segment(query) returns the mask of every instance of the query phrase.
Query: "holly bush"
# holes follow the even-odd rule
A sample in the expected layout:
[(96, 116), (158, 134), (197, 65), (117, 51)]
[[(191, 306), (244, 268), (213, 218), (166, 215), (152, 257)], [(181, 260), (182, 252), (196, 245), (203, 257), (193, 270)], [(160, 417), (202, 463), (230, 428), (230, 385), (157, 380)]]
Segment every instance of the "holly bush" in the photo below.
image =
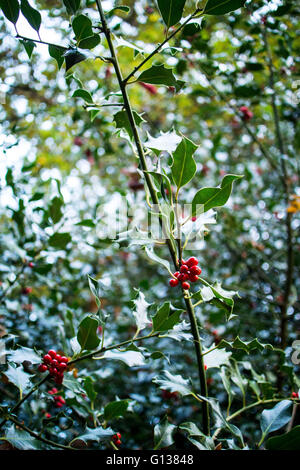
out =
[(126, 1), (76, 0), (0, 0), (1, 159), (0, 318), (0, 420), (2, 449), (152, 449), (209, 450), (300, 449), (299, 404), (299, 280), (299, 147), (298, 102), (299, 74), (297, 26), (300, 8), (294, 2), (229, 0)]

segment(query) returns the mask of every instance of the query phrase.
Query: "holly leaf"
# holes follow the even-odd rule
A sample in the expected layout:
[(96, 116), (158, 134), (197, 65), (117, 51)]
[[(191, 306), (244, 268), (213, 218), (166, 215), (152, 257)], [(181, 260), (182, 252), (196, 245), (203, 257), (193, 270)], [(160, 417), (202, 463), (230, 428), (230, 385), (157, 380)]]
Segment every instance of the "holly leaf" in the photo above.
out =
[(151, 304), (148, 303), (145, 299), (145, 295), (141, 292), (139, 290), (137, 297), (133, 301), (135, 308), (133, 312), (133, 317), (134, 315), (136, 322), (138, 332), (139, 331), (145, 328), (150, 323), (150, 319), (148, 317), (148, 308)]
[(19, 17), (20, 9), (20, 8), (18, 0), (0, 0), (0, 7), (2, 10), (6, 18), (15, 25)]
[(155, 65), (141, 73), (137, 80), (141, 82), (158, 85), (177, 86), (177, 80), (173, 74), (172, 69), (165, 68), (165, 65)]
[(266, 441), (265, 446), (267, 450), (300, 450), (300, 426), (298, 425), (293, 428), (288, 432), (279, 436), (272, 437)]
[(66, 8), (68, 13), (71, 15), (72, 15), (76, 14), (80, 7), (81, 0), (63, 0), (63, 2)]
[(65, 249), (68, 244), (68, 243), (72, 241), (71, 235), (69, 233), (65, 232), (66, 233), (55, 233), (49, 238), (48, 242), (50, 246), (61, 249)]
[(75, 90), (72, 96), (72, 97), (76, 97), (81, 98), (86, 102), (90, 104), (93, 104), (93, 99), (90, 93), (86, 90), (80, 88), (80, 89)]
[(225, 14), (243, 7), (246, 0), (208, 0), (206, 4), (204, 9), (203, 14), (212, 15), (223, 15)]
[(210, 437), (208, 437), (200, 431), (196, 424), (192, 422), (186, 422), (179, 425), (179, 429), (181, 429), (187, 433), (188, 435), (188, 440), (200, 450), (213, 450), (215, 449), (215, 445), (213, 439)]
[(100, 342), (100, 338), (97, 335), (97, 329), (99, 325), (99, 321), (95, 316), (89, 315), (84, 318), (80, 323), (77, 335), (77, 339), (81, 347), (81, 350), (92, 350), (97, 348)]
[(19, 390), (20, 394), (20, 400), (22, 397), (23, 393), (26, 389), (30, 388), (31, 384), (30, 379), (32, 376), (25, 372), (24, 373), (23, 367), (19, 366), (20, 367), (16, 367), (13, 365), (9, 364), (8, 367), (7, 371), (4, 372), (4, 375), (8, 378), (9, 382), (16, 386)]
[(65, 49), (62, 48), (58, 46), (50, 45), (48, 47), (49, 55), (56, 60), (59, 70), (62, 67), (65, 57), (64, 58)]
[(283, 400), (276, 404), (273, 408), (264, 410), (261, 415), (260, 424), (263, 435), (263, 438), (268, 434), (282, 428), (284, 426), (290, 421), (291, 415), (292, 401), (288, 400)]
[(75, 65), (83, 61), (88, 57), (75, 49), (69, 49), (68, 51), (64, 53), (64, 57), (66, 62), (66, 71), (67, 71)]
[(29, 362), (33, 364), (39, 364), (41, 361), (41, 357), (32, 349), (25, 347), (20, 347), (19, 349), (13, 350), (7, 352), (7, 357), (8, 355), (10, 361), (19, 364), (23, 363), (25, 361)]
[(128, 408), (130, 400), (119, 400), (108, 403), (105, 407), (104, 410), (104, 420), (109, 421), (115, 418), (117, 418), (124, 415)]
[(153, 328), (152, 332), (161, 332), (173, 329), (174, 326), (180, 322), (180, 316), (183, 310), (177, 310), (170, 313), (171, 305), (169, 302), (165, 302), (157, 311), (155, 315), (153, 316), (152, 320)]
[[(122, 127), (126, 130), (128, 134), (131, 139), (133, 138), (133, 134), (130, 122), (128, 116), (127, 112), (124, 110), (125, 111), (120, 111), (114, 115), (114, 120), (117, 128), (121, 129)], [(143, 122), (145, 122), (141, 115), (140, 116), (137, 112), (133, 111), (133, 114), (136, 125), (138, 126)]]
[(193, 177), (196, 172), (196, 164), (194, 160), (193, 156), (198, 147), (190, 140), (185, 137), (183, 137), (180, 143), (173, 154), (173, 163), (171, 168), (172, 174), (173, 179), (177, 187), (177, 195), (180, 188), (187, 184)]
[(174, 375), (165, 369), (162, 376), (156, 377), (152, 381), (158, 385), (159, 385), (160, 389), (167, 390), (171, 392), (177, 392), (183, 396), (192, 395), (194, 394), (191, 388), (190, 380), (184, 378), (180, 375)]
[(167, 27), (168, 28), (178, 23), (182, 17), (184, 8), (186, 1), (187, 0), (168, 0), (170, 1), (162, 0), (157, 0), (158, 6), (163, 19)]
[(169, 422), (167, 416), (161, 421), (161, 422), (154, 427), (154, 450), (161, 449), (167, 447), (168, 447), (173, 444), (174, 440), (173, 435), (174, 431), (177, 427)]
[(28, 0), (21, 0), (21, 11), (23, 15), (35, 31), (39, 32), (42, 20), (40, 12), (32, 7), (29, 3)]
[(101, 427), (93, 428), (89, 428), (87, 427), (84, 434), (77, 436), (70, 444), (77, 440), (81, 440), (87, 443), (88, 441), (92, 441), (101, 442), (106, 440), (110, 437), (116, 432), (111, 429), (112, 428), (105, 428), (105, 429)]
[(45, 444), (33, 437), (27, 432), (21, 429), (17, 429), (13, 423), (6, 431), (5, 436), (1, 438), (11, 443), (14, 448), (21, 450), (41, 450), (45, 448)]
[(200, 189), (196, 194), (192, 202), (192, 215), (195, 216), (200, 210), (196, 207), (201, 205), (203, 209), (202, 212), (205, 212), (213, 208), (225, 205), (229, 198), (231, 194), (233, 182), (238, 179), (243, 177), (239, 175), (235, 175), (227, 174), (223, 179), (220, 188), (216, 188), (210, 187)]

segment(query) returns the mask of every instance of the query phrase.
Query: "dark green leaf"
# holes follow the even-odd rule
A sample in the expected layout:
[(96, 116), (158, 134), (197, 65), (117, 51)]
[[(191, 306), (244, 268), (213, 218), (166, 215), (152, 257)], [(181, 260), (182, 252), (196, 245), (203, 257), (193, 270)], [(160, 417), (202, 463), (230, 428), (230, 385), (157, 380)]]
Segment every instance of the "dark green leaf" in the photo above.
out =
[(54, 233), (49, 239), (49, 245), (53, 247), (61, 249), (65, 249), (68, 244), (68, 243), (72, 241), (71, 235), (68, 233)]
[(104, 420), (109, 421), (115, 418), (117, 418), (124, 415), (128, 408), (129, 404), (129, 400), (120, 400), (112, 402), (111, 402), (106, 405), (104, 409)]
[(91, 219), (86, 219), (82, 221), (77, 223), (78, 224), (74, 224), (77, 226), (81, 226), (93, 228), (97, 225), (93, 222), (93, 220)]
[[(114, 120), (117, 128), (124, 128), (132, 139), (133, 135), (133, 134), (129, 119), (126, 111), (120, 111), (114, 115)], [(139, 114), (134, 111), (133, 113), (136, 125), (139, 126), (144, 120)]]
[(163, 65), (155, 65), (141, 73), (137, 80), (143, 82), (151, 84), (171, 86), (176, 86), (177, 82), (172, 70), (167, 68)]
[(97, 334), (97, 329), (99, 325), (98, 319), (93, 316), (86, 316), (80, 323), (77, 335), (77, 339), (83, 351), (84, 350), (92, 350), (98, 347), (100, 340)]
[(85, 442), (91, 441), (95, 441), (100, 442), (107, 439), (115, 433), (111, 428), (107, 428), (105, 429), (101, 427), (93, 428), (89, 428), (87, 427), (84, 433), (84, 434), (77, 436), (72, 442), (76, 441), (77, 440), (81, 440)]
[(40, 441), (32, 436), (24, 430), (20, 429), (16, 429), (15, 425), (13, 423), (7, 430), (3, 439), (11, 443), (14, 448), (21, 450), (41, 450), (44, 448), (44, 444)]
[(33, 41), (27, 40), (22, 40), (20, 41), (24, 47), (29, 58), (31, 58), (33, 50), (36, 46), (36, 45)]
[(93, 99), (91, 95), (87, 90), (81, 89), (77, 89), (73, 94), (72, 96), (75, 97), (79, 97), (83, 99), (86, 102), (90, 104), (94, 103), (93, 102)]
[(49, 55), (56, 60), (59, 70), (62, 66), (64, 61), (64, 57), (65, 49), (62, 48), (57, 46), (49, 45), (48, 47)]
[(78, 47), (84, 49), (92, 49), (97, 46), (100, 42), (101, 40), (99, 34), (94, 34), (91, 36), (83, 39), (79, 42)]
[(42, 19), (41, 16), (40, 12), (35, 9), (29, 4), (28, 0), (21, 0), (21, 11), (23, 15), (27, 20), (34, 30), (38, 32), (40, 28)]
[(244, 6), (245, 0), (208, 0), (205, 6), (204, 11), (203, 13), (209, 15), (223, 15), (227, 13), (238, 9)]
[(49, 210), (50, 216), (54, 224), (55, 224), (60, 221), (63, 215), (61, 209), (64, 204), (63, 200), (59, 197), (58, 198), (57, 196), (53, 198), (49, 207)]
[(158, 6), (165, 24), (166, 24), (167, 28), (168, 28), (179, 22), (183, 14), (184, 7), (186, 2), (186, 0), (157, 0)]
[(196, 164), (194, 160), (193, 156), (198, 146), (196, 145), (190, 140), (184, 137), (180, 143), (173, 154), (173, 163), (171, 168), (172, 172), (172, 176), (175, 183), (177, 187), (177, 194), (181, 187), (185, 185), (192, 179), (196, 172)]
[(66, 63), (66, 71), (67, 71), (76, 64), (81, 62), (85, 60), (87, 57), (83, 54), (74, 49), (71, 49), (66, 52), (65, 53), (64, 55)]
[(91, 402), (94, 402), (97, 396), (97, 393), (94, 387), (94, 382), (92, 378), (88, 376), (84, 380), (84, 389), (87, 395)]
[(262, 412), (260, 422), (261, 429), (264, 436), (281, 428), (287, 424), (291, 418), (291, 413), (292, 401), (288, 400), (283, 400), (275, 405), (272, 409), (267, 409)]
[(18, 0), (0, 0), (0, 7), (2, 10), (5, 16), (8, 20), (14, 24), (16, 24), (17, 20), (18, 20), (19, 16), (20, 9)]
[(78, 43), (84, 39), (89, 38), (93, 36), (92, 21), (86, 16), (82, 14), (81, 14), (74, 18), (74, 19), (72, 23), (72, 27), (75, 34), (76, 39)]
[(166, 331), (172, 329), (175, 325), (179, 323), (180, 319), (180, 316), (182, 312), (183, 311), (179, 310), (173, 312), (172, 311), (170, 316), (170, 306), (171, 306), (169, 302), (165, 302), (158, 310), (152, 319), (153, 325), (153, 331), (162, 331), (160, 332)]
[(81, 0), (63, 0), (63, 2), (67, 10), (67, 11), (70, 15), (75, 14), (79, 10), (80, 6)]
[(289, 432), (282, 435), (273, 437), (267, 440), (265, 446), (267, 450), (298, 450), (299, 452), (300, 446), (300, 426), (298, 425), (289, 431)]
[(216, 207), (223, 206), (228, 200), (230, 196), (232, 189), (232, 185), (235, 180), (242, 178), (242, 176), (229, 174), (224, 177), (220, 188), (213, 188), (211, 187), (203, 188), (197, 192), (192, 202), (192, 215), (196, 215), (199, 211), (199, 207), (204, 212)]
[(171, 392), (178, 392), (180, 395), (185, 396), (193, 394), (191, 387), (190, 381), (185, 379), (179, 375), (173, 375), (168, 370), (163, 371), (164, 376), (160, 376), (153, 379), (154, 383), (158, 384), (161, 389), (170, 391)]
[(172, 445), (174, 441), (173, 434), (176, 427), (176, 426), (170, 423), (169, 422), (167, 417), (165, 417), (160, 423), (155, 426), (154, 431), (154, 450), (160, 449), (171, 446)]

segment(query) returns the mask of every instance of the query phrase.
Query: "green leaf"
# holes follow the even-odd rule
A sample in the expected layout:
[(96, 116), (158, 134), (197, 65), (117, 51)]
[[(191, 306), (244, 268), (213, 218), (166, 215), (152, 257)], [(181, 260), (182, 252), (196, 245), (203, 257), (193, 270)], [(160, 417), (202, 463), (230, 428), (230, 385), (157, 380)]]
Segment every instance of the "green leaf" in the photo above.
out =
[(157, 255), (154, 252), (152, 248), (145, 247), (145, 251), (148, 257), (156, 263), (158, 263), (164, 266), (168, 271), (169, 272), (171, 272), (170, 264), (169, 261), (165, 260), (161, 258)]
[(168, 0), (170, 1), (162, 0), (157, 0), (158, 6), (163, 19), (167, 27), (168, 28), (173, 25), (178, 23), (182, 17), (184, 8), (186, 1), (187, 0)]
[(49, 242), (48, 240), (50, 246), (61, 249), (65, 249), (68, 244), (68, 243), (72, 241), (71, 235), (69, 233), (65, 232), (66, 233), (55, 233), (49, 238)]
[(88, 57), (83, 54), (79, 52), (75, 49), (71, 49), (64, 53), (64, 57), (66, 62), (66, 71), (67, 71), (75, 65), (85, 60)]
[[(124, 128), (127, 132), (130, 138), (132, 139), (133, 135), (132, 129), (130, 123), (127, 112), (124, 110), (125, 111), (120, 111), (114, 115), (114, 120), (117, 128), (122, 129), (120, 128)], [(137, 126), (138, 126), (143, 122), (145, 122), (143, 118), (139, 114), (134, 111), (133, 110), (134, 119)]]
[(75, 224), (77, 226), (81, 226), (93, 228), (97, 226), (96, 225), (93, 221), (92, 219), (87, 219), (83, 220)]
[(154, 377), (153, 382), (157, 384), (161, 389), (170, 391), (171, 392), (178, 392), (181, 396), (193, 395), (193, 390), (192, 392), (190, 381), (187, 379), (183, 379), (183, 377), (179, 375), (173, 375), (168, 370), (163, 370), (164, 376)]
[(173, 435), (174, 431), (177, 427), (169, 422), (167, 416), (161, 421), (161, 422), (154, 427), (154, 450), (160, 449), (171, 446), (173, 444), (174, 440)]
[(97, 329), (99, 325), (98, 319), (94, 316), (89, 315), (84, 318), (80, 323), (77, 335), (77, 339), (80, 345), (82, 350), (92, 350), (97, 348), (100, 342), (100, 340), (97, 334)]
[(208, 437), (200, 431), (196, 424), (192, 422), (186, 422), (179, 425), (179, 428), (188, 433), (188, 438), (190, 442), (194, 445), (200, 450), (213, 450), (215, 449), (215, 445), (213, 439), (210, 437)]
[(138, 81), (151, 84), (171, 86), (177, 86), (177, 81), (173, 73), (172, 69), (165, 68), (165, 65), (154, 65), (148, 69), (141, 73), (141, 74), (137, 79)]
[(91, 95), (87, 90), (82, 89), (78, 89), (73, 93), (72, 97), (77, 97), (81, 98), (86, 102), (90, 104), (93, 104), (93, 99)]
[(23, 371), (23, 367), (19, 366), (20, 367), (15, 367), (9, 363), (7, 371), (4, 372), (4, 375), (8, 378), (9, 382), (10, 382), (18, 388), (20, 393), (20, 398), (22, 398), (23, 393), (26, 389), (30, 388), (31, 384), (30, 379), (32, 376)]
[(279, 436), (272, 437), (266, 441), (265, 446), (267, 450), (300, 450), (300, 426), (298, 425), (290, 430), (289, 432)]
[(212, 286), (206, 281), (200, 277), (200, 281), (205, 285), (200, 290), (193, 294), (193, 298), (200, 300), (202, 299), (204, 302), (208, 302), (212, 303), (218, 307), (225, 311), (227, 322), (233, 317), (233, 313), (234, 303), (233, 297), (238, 294), (236, 291), (228, 291), (222, 288), (220, 283), (217, 280)]
[(101, 282), (95, 279), (88, 275), (88, 277), (89, 287), (91, 291), (95, 298), (96, 303), (99, 309), (101, 306), (101, 298), (100, 298), (102, 291), (101, 286)]
[(92, 429), (87, 427), (84, 434), (78, 436), (71, 442), (73, 442), (79, 439), (85, 442), (91, 441), (95, 441), (100, 442), (106, 440), (116, 432), (111, 429), (112, 428), (105, 428), (105, 429), (101, 427), (94, 428)]
[(91, 402), (94, 402), (97, 396), (97, 393), (94, 387), (94, 380), (90, 377), (89, 376), (84, 379), (84, 389), (87, 395)]
[(62, 198), (56, 196), (52, 199), (50, 204), (49, 209), (50, 216), (54, 224), (55, 224), (60, 221), (63, 215), (61, 208), (64, 204), (64, 202), (62, 199)]
[(19, 17), (19, 15), (20, 9), (18, 0), (0, 0), (0, 7), (2, 10), (6, 18), (15, 25)]
[(129, 404), (129, 400), (117, 400), (119, 401), (114, 401), (107, 404), (104, 409), (104, 420), (109, 421), (115, 418), (117, 418), (124, 415), (128, 408)]
[(72, 22), (72, 27), (75, 34), (76, 39), (78, 43), (84, 39), (89, 38), (94, 35), (92, 27), (92, 21), (86, 16), (82, 14), (76, 16)]
[(29, 4), (28, 0), (21, 0), (21, 11), (23, 15), (27, 20), (34, 30), (38, 32), (40, 28), (42, 19), (41, 16), (40, 12), (35, 9)]
[(182, 140), (173, 154), (173, 164), (171, 168), (172, 174), (173, 179), (177, 187), (177, 195), (180, 188), (188, 183), (192, 179), (196, 172), (196, 164), (193, 158), (193, 156), (198, 146), (184, 136)]
[(231, 342), (229, 342), (223, 339), (220, 342), (217, 346), (220, 349), (226, 347), (228, 347), (234, 349), (239, 349), (243, 350), (248, 354), (253, 350), (257, 350), (262, 351), (266, 349), (270, 350), (274, 350), (274, 347), (270, 344), (261, 344), (257, 338), (247, 342), (243, 341), (238, 336)]
[(171, 329), (180, 322), (180, 316), (183, 310), (177, 310), (170, 315), (170, 309), (171, 305), (169, 302), (165, 302), (157, 311), (152, 319), (153, 327), (153, 332), (159, 331), (163, 332)]
[(69, 390), (73, 392), (75, 395), (78, 394), (82, 395), (85, 391), (82, 387), (80, 382), (78, 378), (76, 378), (71, 374), (73, 373), (69, 373), (64, 375), (63, 385)]
[(78, 47), (82, 49), (88, 49), (90, 50), (96, 47), (101, 41), (99, 34), (93, 34), (93, 35), (83, 39), (79, 42)]
[(223, 15), (230, 12), (238, 9), (244, 6), (245, 0), (208, 0), (206, 4), (204, 9), (203, 14), (212, 15)]
[(261, 429), (264, 437), (268, 434), (282, 428), (284, 426), (288, 423), (291, 418), (292, 401), (288, 400), (283, 400), (275, 405), (272, 409), (267, 409), (262, 412), (260, 422)]
[(63, 2), (66, 8), (68, 13), (71, 15), (76, 14), (80, 7), (81, 0), (63, 0)]
[(33, 50), (36, 46), (36, 45), (33, 41), (29, 40), (22, 40), (20, 41), (24, 47), (27, 54), (29, 58), (31, 58), (33, 51)]
[(17, 429), (13, 423), (6, 431), (5, 436), (3, 439), (11, 443), (14, 448), (21, 450), (42, 450), (45, 446), (45, 445), (25, 431), (21, 429)]
[(211, 187), (203, 188), (196, 193), (192, 202), (192, 216), (196, 215), (197, 211), (197, 205), (203, 206), (203, 213), (211, 209), (216, 207), (223, 206), (228, 200), (230, 196), (232, 189), (233, 182), (238, 179), (243, 177), (239, 175), (233, 175), (229, 174), (224, 177), (221, 184), (221, 188), (215, 188)]
[(49, 55), (56, 60), (59, 70), (62, 66), (64, 61), (64, 57), (65, 49), (62, 48), (57, 46), (49, 45), (48, 47)]

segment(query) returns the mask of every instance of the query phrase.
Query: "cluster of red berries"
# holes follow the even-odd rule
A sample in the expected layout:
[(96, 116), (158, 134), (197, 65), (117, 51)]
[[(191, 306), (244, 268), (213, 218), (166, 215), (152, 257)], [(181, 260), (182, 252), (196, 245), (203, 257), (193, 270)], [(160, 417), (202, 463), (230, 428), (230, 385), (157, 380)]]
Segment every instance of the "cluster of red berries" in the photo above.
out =
[(292, 392), (292, 396), (291, 394), (292, 398), (296, 398), (297, 400), (299, 397), (299, 396), (298, 392)]
[(120, 446), (121, 444), (121, 435), (120, 433), (116, 433), (116, 434), (112, 436), (112, 439), (114, 443), (116, 446)]
[(44, 354), (43, 361), (38, 367), (39, 372), (45, 372), (48, 370), (50, 374), (54, 379), (56, 384), (62, 384), (64, 375), (64, 371), (67, 369), (67, 365), (69, 360), (67, 357), (59, 355), (53, 350), (49, 350), (47, 354)]
[[(64, 406), (66, 402), (65, 403), (65, 399), (62, 396), (58, 395), (56, 396), (54, 396), (55, 406), (58, 408), (60, 408)], [(59, 392), (58, 391), (54, 386), (52, 389), (47, 392), (51, 395), (55, 395)]]
[(198, 267), (198, 259), (195, 257), (191, 257), (186, 261), (182, 260), (181, 262), (180, 271), (173, 273), (174, 277), (169, 282), (170, 286), (173, 287), (177, 286), (181, 282), (182, 287), (185, 291), (190, 289), (190, 285), (188, 281), (193, 282), (197, 282), (202, 271), (200, 267)]
[(248, 121), (252, 119), (254, 115), (253, 116), (252, 110), (251, 112), (247, 106), (241, 106), (239, 109), (242, 115), (242, 118), (244, 121)]

